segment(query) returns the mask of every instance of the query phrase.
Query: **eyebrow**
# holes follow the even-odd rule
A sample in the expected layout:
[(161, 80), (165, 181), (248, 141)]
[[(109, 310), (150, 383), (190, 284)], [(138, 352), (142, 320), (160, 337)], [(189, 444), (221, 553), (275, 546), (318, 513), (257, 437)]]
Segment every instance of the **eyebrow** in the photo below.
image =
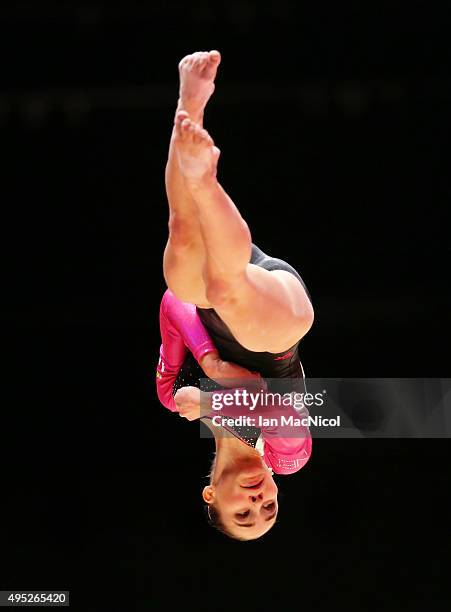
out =
[[(240, 527), (251, 527), (255, 526), (255, 522), (253, 523), (240, 523), (236, 521), (235, 520), (235, 524)], [(271, 521), (277, 515), (277, 511), (275, 511), (272, 515), (266, 518), (265, 521)]]

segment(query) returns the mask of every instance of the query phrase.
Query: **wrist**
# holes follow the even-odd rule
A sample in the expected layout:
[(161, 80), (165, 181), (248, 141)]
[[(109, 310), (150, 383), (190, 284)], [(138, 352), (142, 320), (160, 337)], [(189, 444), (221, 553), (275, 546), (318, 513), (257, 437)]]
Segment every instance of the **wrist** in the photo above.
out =
[(212, 400), (212, 393), (210, 392), (202, 392), (201, 394), (200, 409), (200, 418), (207, 416), (211, 416), (212, 412), (211, 404)]

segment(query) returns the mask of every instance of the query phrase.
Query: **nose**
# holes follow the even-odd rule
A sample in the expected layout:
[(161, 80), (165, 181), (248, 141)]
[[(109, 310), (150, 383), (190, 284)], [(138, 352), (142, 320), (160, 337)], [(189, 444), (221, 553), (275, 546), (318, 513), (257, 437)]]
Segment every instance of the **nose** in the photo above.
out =
[(263, 494), (261, 491), (260, 493), (252, 495), (249, 495), (249, 497), (250, 501), (254, 503), (261, 502), (263, 501)]

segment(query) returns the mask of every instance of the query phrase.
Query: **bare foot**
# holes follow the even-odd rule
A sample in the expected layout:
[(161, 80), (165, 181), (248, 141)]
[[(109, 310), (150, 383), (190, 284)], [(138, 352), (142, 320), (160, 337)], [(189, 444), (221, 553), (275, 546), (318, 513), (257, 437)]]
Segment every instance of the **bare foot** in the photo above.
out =
[(189, 115), (196, 122), (201, 118), (206, 105), (214, 90), (215, 86), (214, 82), (221, 57), (218, 51), (214, 50), (209, 52), (197, 52), (186, 56), (179, 62), (180, 88), (179, 93), (180, 99), (179, 104), (179, 108), (187, 111)]
[(208, 177), (212, 178), (216, 177), (217, 163), (221, 151), (215, 146), (213, 140), (206, 130), (202, 128), (191, 120), (186, 111), (181, 110), (176, 113), (175, 122), (175, 136), (176, 150), (179, 167), (182, 174), (189, 182), (195, 182)]

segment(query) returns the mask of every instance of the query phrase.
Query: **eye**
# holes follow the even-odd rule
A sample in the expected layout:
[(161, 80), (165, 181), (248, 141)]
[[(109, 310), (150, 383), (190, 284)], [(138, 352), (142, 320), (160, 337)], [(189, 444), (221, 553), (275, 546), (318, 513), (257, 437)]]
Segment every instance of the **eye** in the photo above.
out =
[(236, 516), (239, 518), (245, 518), (249, 516), (250, 512), (250, 510), (248, 510), (246, 511), (241, 513), (237, 513)]
[(263, 507), (268, 510), (272, 510), (275, 509), (275, 502), (272, 502), (267, 505)]

